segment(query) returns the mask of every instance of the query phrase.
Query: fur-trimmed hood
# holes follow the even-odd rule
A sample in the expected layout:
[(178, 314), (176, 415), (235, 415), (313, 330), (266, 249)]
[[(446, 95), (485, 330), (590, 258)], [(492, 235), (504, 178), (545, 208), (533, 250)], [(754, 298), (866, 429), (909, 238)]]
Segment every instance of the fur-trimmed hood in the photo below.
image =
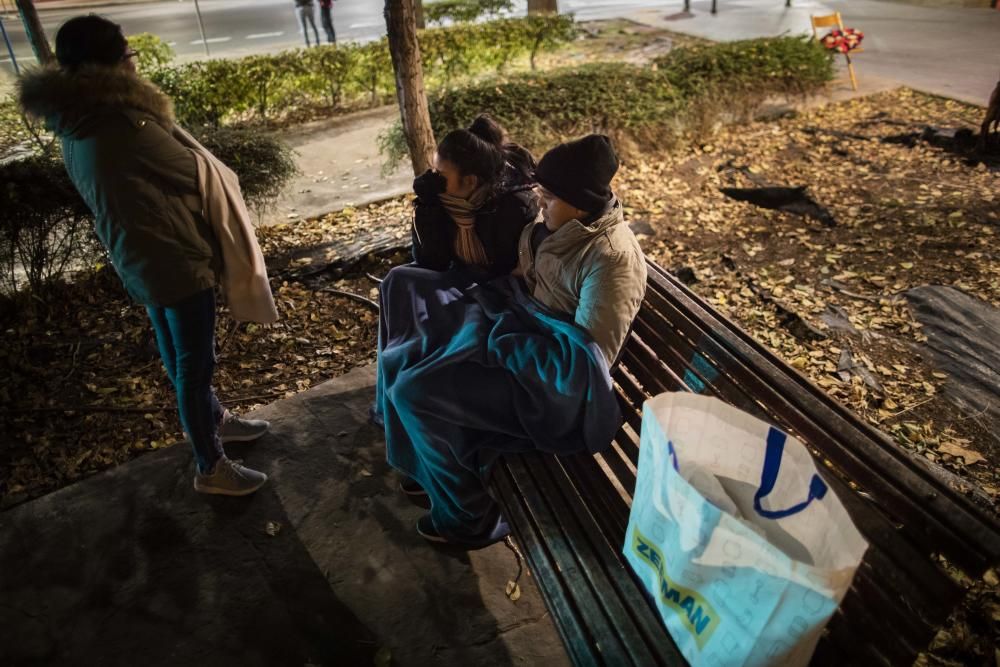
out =
[(173, 105), (170, 99), (153, 84), (124, 69), (101, 66), (87, 66), (71, 72), (58, 66), (50, 65), (27, 73), (18, 81), (18, 93), (21, 106), (30, 115), (44, 119), (51, 129), (59, 134), (72, 134), (91, 116), (110, 111), (129, 111), (149, 114), (160, 126), (169, 131), (174, 123)]

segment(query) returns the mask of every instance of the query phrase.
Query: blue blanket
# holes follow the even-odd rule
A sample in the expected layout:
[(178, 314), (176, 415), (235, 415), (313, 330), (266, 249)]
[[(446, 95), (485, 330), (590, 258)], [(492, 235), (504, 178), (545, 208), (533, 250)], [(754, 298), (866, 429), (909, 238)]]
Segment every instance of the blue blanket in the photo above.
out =
[(587, 334), (566, 318), (547, 311), (529, 297), (519, 279), (508, 277), (481, 285), (461, 271), (436, 272), (409, 265), (393, 269), (382, 283), (376, 413), (384, 422), (389, 463), (421, 484), (431, 497), (434, 527), (452, 541), (474, 543), (497, 537), (506, 529), (496, 505), (486, 491), (484, 481), (499, 454), (535, 450), (555, 454), (600, 451), (609, 445), (622, 420), (603, 354)]

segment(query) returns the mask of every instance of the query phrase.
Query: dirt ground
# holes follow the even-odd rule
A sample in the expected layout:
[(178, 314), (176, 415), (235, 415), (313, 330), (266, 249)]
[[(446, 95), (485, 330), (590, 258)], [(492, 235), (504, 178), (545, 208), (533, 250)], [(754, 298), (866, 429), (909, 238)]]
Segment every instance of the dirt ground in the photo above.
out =
[[(978, 122), (982, 110), (904, 89), (772, 121), (725, 128), (705, 146), (627, 165), (620, 190), (633, 218), (648, 221), (645, 249), (655, 260), (677, 272), (684, 269), (695, 290), (835, 397), (909, 449), (974, 484), (973, 496), (994, 509), (1000, 488), (995, 465), (1000, 454), (989, 425), (975, 414), (966, 414), (940, 395), (948, 379), (920, 350), (924, 337), (901, 292), (922, 285), (952, 285), (994, 306), (1000, 305), (996, 236), (1000, 223), (1000, 173), (981, 164), (972, 165), (934, 146), (885, 143), (884, 138), (921, 131), (924, 126), (967, 127)], [(813, 218), (763, 208), (728, 198), (719, 189), (761, 186), (808, 186), (806, 193), (832, 215), (833, 227)], [(845, 379), (841, 372), (845, 353), (868, 370)]]

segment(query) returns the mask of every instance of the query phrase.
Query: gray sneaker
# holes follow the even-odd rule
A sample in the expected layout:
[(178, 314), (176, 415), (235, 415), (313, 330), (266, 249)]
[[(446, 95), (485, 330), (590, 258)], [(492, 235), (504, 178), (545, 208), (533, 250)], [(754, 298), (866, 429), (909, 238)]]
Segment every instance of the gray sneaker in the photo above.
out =
[(222, 443), (235, 442), (244, 442), (256, 440), (265, 434), (270, 429), (270, 422), (263, 420), (247, 419), (241, 418), (234, 414), (227, 412), (218, 430), (218, 434)]
[(200, 493), (234, 496), (245, 496), (253, 493), (266, 483), (268, 478), (266, 474), (248, 468), (233, 460), (223, 457), (217, 462), (213, 471), (207, 474), (197, 473), (194, 480), (194, 489)]

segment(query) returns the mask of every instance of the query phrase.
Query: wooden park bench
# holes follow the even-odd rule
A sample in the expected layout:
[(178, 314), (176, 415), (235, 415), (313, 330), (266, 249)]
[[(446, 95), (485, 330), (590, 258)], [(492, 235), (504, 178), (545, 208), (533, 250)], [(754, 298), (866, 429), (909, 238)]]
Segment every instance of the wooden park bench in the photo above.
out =
[(685, 664), (622, 554), (637, 466), (642, 404), (649, 397), (665, 391), (686, 390), (716, 396), (799, 437), (814, 454), (827, 482), (838, 494), (870, 546), (850, 590), (819, 642), (813, 665), (910, 665), (962, 599), (963, 591), (941, 566), (942, 558), (976, 577), (1000, 561), (1000, 523), (942, 481), (920, 460), (908, 454), (813, 385), (655, 264), (650, 263), (647, 294), (613, 374), (625, 421), (611, 448), (599, 455), (560, 457), (532, 454), (507, 457), (496, 468), (492, 484), (574, 664), (648, 667)]

